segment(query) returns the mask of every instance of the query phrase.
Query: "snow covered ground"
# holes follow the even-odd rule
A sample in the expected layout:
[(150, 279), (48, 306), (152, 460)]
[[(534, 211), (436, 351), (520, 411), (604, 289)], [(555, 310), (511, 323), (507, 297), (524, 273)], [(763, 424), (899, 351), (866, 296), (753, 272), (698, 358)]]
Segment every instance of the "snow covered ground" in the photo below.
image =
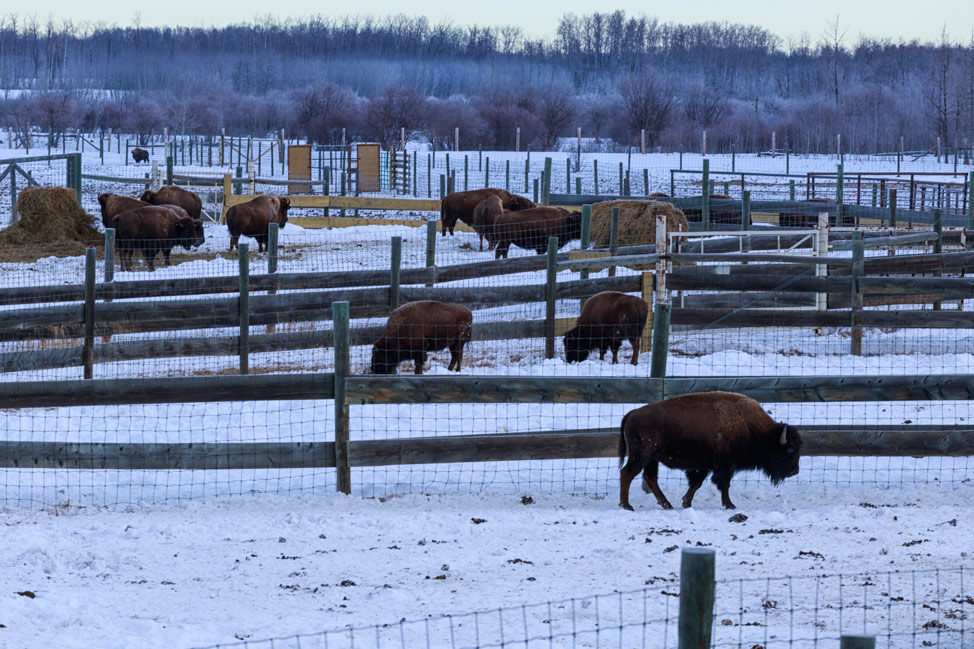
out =
[[(3, 469), (0, 514), (0, 647), (191, 647), (308, 633), (302, 640), (277, 640), (273, 647), (401, 646), (509, 646), (520, 635), (544, 639), (532, 646), (661, 646), (674, 644), (679, 547), (703, 545), (717, 550), (717, 644), (750, 647), (803, 646), (865, 627), (899, 647), (960, 645), (957, 634), (974, 607), (960, 567), (970, 571), (974, 484), (968, 458), (805, 458), (800, 474), (775, 490), (759, 475), (739, 475), (732, 484), (734, 498), (747, 520), (733, 523), (708, 482), (690, 510), (665, 512), (634, 486), (635, 514), (617, 508), (617, 463), (612, 459), (369, 468), (352, 470), (353, 496), (336, 495), (331, 470), (193, 471), (131, 472)], [(672, 376), (926, 375), (972, 372), (971, 333), (963, 330), (866, 331), (863, 356), (849, 356), (847, 331), (782, 330), (673, 332), (668, 369)], [(327, 400), (2, 411), (0, 425), (5, 440), (79, 442), (326, 441), (333, 438), (333, 406)], [(353, 406), (352, 439), (615, 427), (632, 404), (442, 405)], [(387, 268), (391, 236), (403, 236), (403, 268), (424, 265), (425, 230), (398, 226), (309, 231), (289, 225), (282, 233), (281, 272)], [(968, 426), (974, 414), (970, 401), (765, 405), (777, 419), (800, 425), (871, 423)], [(465, 374), (547, 376), (649, 376), (648, 355), (636, 366), (595, 361), (568, 366), (562, 358), (544, 360), (542, 340), (473, 343), (467, 348)], [(154, 272), (116, 272), (116, 280), (236, 275), (237, 260), (217, 255), (229, 246), (224, 228), (207, 226), (206, 259), (183, 260)], [(232, 356), (98, 364), (95, 378), (199, 374), (233, 370)], [(83, 276), (82, 258), (48, 258), (32, 264), (0, 264), (0, 286), (77, 284)], [(332, 350), (311, 350), (287, 356), (253, 355), (251, 368), (328, 371)], [(437, 265), (487, 260), (471, 234), (437, 240)], [(80, 368), (0, 376), (0, 381), (80, 378)], [(498, 320), (543, 317), (541, 304), (490, 310)], [(543, 283), (542, 272), (474, 280), (467, 285)], [(115, 157), (85, 173), (143, 174)], [(791, 169), (830, 171), (836, 161), (791, 157)], [(888, 168), (896, 162), (846, 158), (846, 170)], [(665, 183), (677, 156), (647, 156)], [(683, 491), (682, 477), (667, 471), (661, 485), (671, 499)], [(509, 159), (523, 181), (523, 154), (490, 154), (491, 164)], [(755, 169), (783, 171), (783, 159), (752, 158)], [(369, 349), (352, 349), (353, 373), (365, 371)], [(385, 629), (315, 635), (316, 631), (389, 624)], [(605, 153), (599, 171), (617, 175), (618, 158)], [(446, 374), (444, 353), (432, 355), (430, 374)], [(428, 620), (427, 616), (489, 610), (483, 616)], [(267, 256), (253, 255), (251, 273), (264, 272)], [(85, 206), (103, 190), (85, 181)], [(577, 301), (563, 301), (558, 315), (576, 315)], [(712, 168), (730, 167), (729, 157), (711, 156)], [(924, 161), (916, 169), (949, 171)], [(688, 153), (684, 167), (700, 168)], [(0, 147), (0, 158), (19, 154)], [(596, 600), (590, 595), (626, 591)]]

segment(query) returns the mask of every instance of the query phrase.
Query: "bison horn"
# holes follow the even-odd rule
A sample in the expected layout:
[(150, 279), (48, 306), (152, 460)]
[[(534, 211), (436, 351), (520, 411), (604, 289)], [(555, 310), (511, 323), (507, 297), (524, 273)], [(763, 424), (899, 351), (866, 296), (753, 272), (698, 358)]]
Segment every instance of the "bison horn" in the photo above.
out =
[(787, 434), (787, 426), (783, 427), (780, 439), (780, 444), (784, 446), (787, 442), (786, 436)]

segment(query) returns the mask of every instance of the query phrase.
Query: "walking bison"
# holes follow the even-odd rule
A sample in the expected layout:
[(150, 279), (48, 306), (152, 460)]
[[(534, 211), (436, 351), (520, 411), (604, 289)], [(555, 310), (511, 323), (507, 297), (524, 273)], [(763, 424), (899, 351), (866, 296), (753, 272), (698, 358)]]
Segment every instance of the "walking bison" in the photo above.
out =
[(472, 314), (471, 309), (458, 305), (428, 300), (408, 303), (394, 310), (387, 321), (384, 335), (374, 343), (370, 368), (373, 374), (394, 374), (402, 361), (413, 360), (415, 364), (415, 374), (422, 375), (428, 353), (448, 348), (452, 356), (447, 370), (460, 371), (464, 345), (471, 340), (472, 328)]
[(798, 430), (787, 424), (775, 422), (755, 400), (740, 394), (724, 392), (704, 392), (679, 396), (630, 411), (622, 419), (619, 450), (620, 464), (629, 455), (620, 473), (620, 506), (632, 511), (628, 495), (632, 480), (643, 470), (645, 483), (664, 509), (673, 508), (658, 486), (658, 464), (685, 471), (690, 485), (682, 500), (683, 508), (691, 507), (693, 497), (709, 473), (713, 472), (712, 481), (720, 491), (722, 504), (727, 509), (735, 508), (729, 497), (729, 483), (737, 470), (762, 470), (776, 486), (785, 479), (798, 473), (802, 440)]
[(240, 236), (245, 235), (254, 238), (258, 241), (259, 253), (267, 249), (268, 227), (270, 223), (277, 223), (282, 230), (287, 222), (287, 213), (290, 207), (290, 201), (288, 197), (273, 195), (261, 195), (247, 202), (230, 207), (227, 213), (226, 221), (230, 236), (230, 250), (237, 248)]
[(543, 254), (547, 251), (549, 237), (557, 237), (559, 249), (572, 240), (581, 238), (581, 215), (556, 207), (536, 207), (527, 210), (503, 213), (495, 219), (492, 232), (496, 242), (495, 259), (507, 258), (510, 246), (514, 244), (522, 248), (535, 250), (539, 254)]
[(604, 360), (606, 349), (612, 349), (612, 364), (618, 361), (618, 351), (623, 340), (629, 340), (633, 350), (631, 364), (636, 365), (638, 361), (641, 340), (648, 316), (648, 306), (643, 299), (614, 291), (603, 291), (587, 299), (575, 326), (564, 335), (564, 344), (567, 363), (586, 361), (591, 349), (599, 348), (600, 360)]

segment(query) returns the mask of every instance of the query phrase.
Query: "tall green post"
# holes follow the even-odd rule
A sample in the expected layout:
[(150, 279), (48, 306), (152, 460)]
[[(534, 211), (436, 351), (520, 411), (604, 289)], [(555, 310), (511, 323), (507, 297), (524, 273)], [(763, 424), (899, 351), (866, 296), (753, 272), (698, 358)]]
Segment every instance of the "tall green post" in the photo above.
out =
[(238, 278), (239, 297), (238, 301), (239, 333), (238, 346), (239, 358), (239, 374), (244, 375), (249, 374), (249, 244), (241, 242), (238, 246), (239, 273)]
[(173, 181), (173, 175), (174, 157), (169, 155), (166, 159), (166, 185), (172, 185)]
[[(620, 208), (616, 206), (611, 208), (610, 223), (609, 255), (614, 258), (617, 254), (619, 242), (618, 234), (620, 217)], [(608, 276), (613, 278), (616, 274), (616, 269), (614, 265), (608, 268)]]
[(860, 316), (863, 306), (863, 296), (859, 289), (859, 281), (864, 272), (864, 240), (862, 231), (854, 231), (852, 235), (852, 257), (853, 261), (851, 277), (851, 322), (850, 355), (862, 356), (862, 328), (859, 324)]
[(966, 247), (969, 251), (974, 245), (974, 172), (970, 172), (967, 183), (968, 187), (967, 206), (967, 229), (969, 233), (967, 240)]
[(84, 338), (82, 351), (83, 371), (84, 380), (93, 378), (95, 324), (95, 279), (96, 251), (93, 246), (86, 249), (85, 264), (84, 305), (83, 309), (84, 323)]
[(545, 157), (544, 170), (542, 178), (542, 203), (547, 206), (550, 202), (550, 198), (552, 178), (552, 159), (549, 157)]
[(594, 194), (599, 196), (599, 190), (598, 167), (598, 162), (597, 158), (593, 158), (593, 172)]
[(348, 495), (351, 491), (349, 456), (349, 408), (346, 398), (346, 380), (350, 373), (349, 336), (349, 301), (332, 302), (332, 311), (334, 350), (334, 374), (336, 479), (337, 491)]
[(394, 310), (400, 305), (400, 283), (402, 252), (402, 236), (393, 236), (391, 242), (391, 263), (390, 286), (390, 309)]
[(749, 230), (751, 223), (751, 201), (750, 190), (744, 190), (742, 194), (741, 229), (744, 230)]
[(702, 209), (702, 229), (706, 231), (711, 229), (710, 224), (710, 195), (709, 190), (710, 186), (709, 159), (703, 159), (703, 172), (702, 186), (703, 188), (701, 201)]
[(545, 323), (545, 359), (554, 359), (555, 317), (558, 253), (558, 237), (549, 237), (547, 252), (547, 267), (545, 291), (546, 308)]
[(837, 205), (836, 212), (836, 227), (841, 227), (843, 223), (844, 211), (843, 207), (844, 193), (844, 178), (843, 165), (839, 164), (837, 167), (837, 177), (836, 200)]
[[(894, 187), (888, 190), (889, 197), (888, 198), (889, 220), (889, 227), (893, 228), (897, 227), (897, 191)], [(970, 249), (970, 244), (968, 244), (968, 249)]]
[(653, 307), (654, 312), (651, 351), (651, 364), (650, 377), (655, 378), (664, 378), (666, 373), (668, 350), (668, 341), (670, 332), (671, 304), (657, 301)]
[(464, 157), (464, 191), (469, 191), (469, 155), (465, 154)]
[(842, 635), (840, 638), (840, 649), (875, 649), (875, 637), (866, 635)]
[[(425, 264), (427, 268), (431, 268), (435, 266), (436, 232), (437, 220), (428, 220), (426, 223), (426, 253)], [(432, 280), (427, 286), (433, 286)]]
[(105, 246), (104, 259), (104, 282), (109, 283), (113, 281), (114, 273), (114, 246), (116, 231), (114, 228), (106, 228), (104, 246)]
[(681, 555), (678, 635), (678, 649), (709, 649), (711, 645), (711, 638), (715, 597), (715, 553), (713, 549), (697, 547), (684, 547)]

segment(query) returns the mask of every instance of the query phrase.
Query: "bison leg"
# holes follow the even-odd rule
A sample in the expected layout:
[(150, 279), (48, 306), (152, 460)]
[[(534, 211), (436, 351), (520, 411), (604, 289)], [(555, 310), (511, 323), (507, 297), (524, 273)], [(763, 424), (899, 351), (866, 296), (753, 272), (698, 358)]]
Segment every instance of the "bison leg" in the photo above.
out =
[(697, 471), (689, 470), (685, 472), (688, 479), (689, 487), (683, 498), (682, 504), (683, 508), (688, 508), (692, 506), (692, 500), (696, 492), (700, 488), (708, 473), (708, 471), (704, 470)]
[(620, 472), (620, 507), (633, 512), (633, 508), (629, 501), (629, 493), (632, 480), (644, 469), (641, 457), (630, 452), (628, 460), (622, 468)]
[(511, 243), (507, 241), (501, 241), (497, 246), (495, 250), (495, 259), (507, 258), (509, 249)]
[(665, 509), (673, 509), (672, 505), (662, 492), (658, 484), (658, 468), (659, 464), (657, 460), (652, 460), (646, 466), (643, 475), (644, 485), (648, 486), (650, 491), (656, 498), (659, 505)]
[(729, 486), (733, 472), (730, 468), (719, 468), (715, 469), (711, 479), (720, 491), (722, 504), (725, 509), (736, 509), (729, 497)]
[(638, 337), (634, 338), (630, 338), (629, 340), (632, 347), (633, 353), (631, 361), (631, 365), (637, 365), (640, 351), (640, 347), (641, 339)]
[(450, 347), (451, 356), (451, 360), (447, 370), (460, 372), (463, 354), (463, 348), (464, 344), (463, 341), (457, 341)]
[(240, 236), (231, 236), (230, 239), (230, 246), (229, 250), (232, 251), (236, 248), (238, 247), (239, 237)]
[(268, 235), (258, 235), (254, 238), (256, 238), (258, 242), (258, 253), (262, 253), (262, 252), (266, 251), (267, 247)]
[(171, 266), (172, 265), (171, 260), (171, 248), (167, 248), (169, 249), (164, 249), (162, 250), (165, 262), (167, 266)]
[(423, 351), (419, 351), (414, 353), (413, 358), (415, 366), (414, 371), (416, 375), (422, 375), (424, 366), (427, 358), (427, 354)]
[(618, 362), (618, 352), (621, 345), (621, 340), (615, 339), (610, 342), (612, 354), (612, 363), (615, 364)]

